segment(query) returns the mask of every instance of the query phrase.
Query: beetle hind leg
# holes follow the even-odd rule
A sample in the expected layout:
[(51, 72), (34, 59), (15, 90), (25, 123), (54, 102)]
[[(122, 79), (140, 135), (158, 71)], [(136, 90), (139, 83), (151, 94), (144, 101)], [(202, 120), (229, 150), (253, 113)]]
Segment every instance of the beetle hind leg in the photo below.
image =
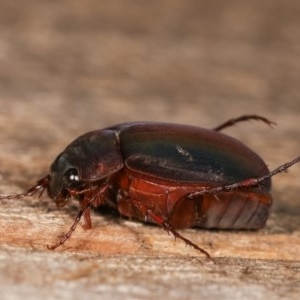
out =
[(165, 219), (162, 215), (145, 206), (141, 201), (133, 200), (131, 200), (132, 205), (138, 210), (146, 217), (144, 218), (150, 218), (152, 222), (160, 226), (169, 233), (173, 234), (174, 237), (180, 239), (186, 243), (188, 245), (192, 247), (203, 254), (210, 260), (214, 262), (215, 262), (208, 252), (201, 248), (199, 246), (183, 236), (177, 232), (175, 228), (171, 225), (169, 221)]
[(169, 233), (171, 232), (175, 238), (178, 238), (185, 242), (188, 245), (199, 251), (205, 255), (208, 259), (214, 262), (216, 262), (215, 261), (207, 251), (201, 248), (196, 244), (192, 242), (188, 239), (183, 236), (177, 232), (173, 226), (166, 221), (163, 221), (161, 225), (163, 228), (164, 229)]

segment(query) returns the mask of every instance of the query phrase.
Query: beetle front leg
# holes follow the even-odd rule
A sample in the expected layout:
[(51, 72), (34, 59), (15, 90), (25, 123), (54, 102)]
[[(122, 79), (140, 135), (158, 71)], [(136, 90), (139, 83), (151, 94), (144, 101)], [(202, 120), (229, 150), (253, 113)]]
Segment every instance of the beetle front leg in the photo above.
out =
[(88, 203), (83, 206), (81, 206), (81, 208), (78, 214), (69, 230), (61, 239), (61, 240), (54, 245), (52, 246), (47, 245), (47, 248), (50, 250), (54, 250), (65, 243), (71, 236), (72, 234), (75, 230), (82, 216), (83, 214), (84, 216), (85, 211), (90, 208), (91, 204), (89, 203)]
[[(99, 187), (96, 191), (93, 189), (89, 188), (84, 191), (84, 196), (80, 204), (80, 209), (72, 225), (67, 233), (63, 236), (59, 242), (52, 246), (47, 245), (47, 249), (53, 250), (64, 244), (71, 236), (80, 221), (82, 216), (84, 216), (85, 221), (84, 228), (88, 229), (92, 228), (92, 224), (90, 216), (90, 208), (99, 205), (104, 202), (103, 201), (103, 195), (110, 185), (106, 183), (103, 186)], [(81, 195), (80, 191), (79, 193), (78, 191), (77, 195)]]

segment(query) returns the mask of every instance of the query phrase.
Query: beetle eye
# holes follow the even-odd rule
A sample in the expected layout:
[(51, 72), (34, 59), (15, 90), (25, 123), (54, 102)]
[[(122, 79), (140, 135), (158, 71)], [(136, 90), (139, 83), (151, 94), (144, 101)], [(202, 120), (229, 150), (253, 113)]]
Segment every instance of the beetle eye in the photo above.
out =
[(79, 180), (78, 170), (75, 168), (69, 168), (63, 175), (63, 179), (65, 183), (68, 187), (76, 186), (78, 184)]

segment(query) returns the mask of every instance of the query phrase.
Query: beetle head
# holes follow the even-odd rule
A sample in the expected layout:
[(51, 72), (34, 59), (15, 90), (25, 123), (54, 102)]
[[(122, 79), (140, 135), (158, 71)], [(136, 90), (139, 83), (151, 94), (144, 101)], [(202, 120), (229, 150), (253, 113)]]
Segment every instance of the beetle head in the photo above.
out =
[(58, 206), (65, 205), (70, 196), (83, 194), (85, 190), (100, 184), (112, 174), (123, 168), (123, 160), (119, 150), (118, 139), (115, 133), (109, 130), (99, 130), (85, 134), (74, 141), (59, 155), (51, 165), (49, 179), (47, 186), (48, 195), (55, 200)]
[(27, 196), (31, 196), (37, 193), (42, 194), (46, 189), (49, 197), (53, 199), (59, 207), (64, 206), (71, 196), (79, 196), (84, 197), (86, 191), (98, 188), (97, 192), (101, 192), (101, 188), (108, 180), (109, 176), (115, 173), (123, 167), (123, 159), (119, 149), (119, 143), (118, 136), (114, 130), (99, 130), (87, 133), (74, 140), (55, 160), (50, 167), (50, 174), (41, 179), (25, 193), (5, 196), (0, 196), (0, 199), (6, 199), (21, 198)]
[(55, 200), (57, 206), (64, 206), (71, 195), (71, 191), (76, 191), (78, 192), (84, 187), (78, 166), (71, 162), (65, 152), (61, 153), (52, 164), (50, 169), (49, 182), (48, 180), (47, 190), (49, 197)]

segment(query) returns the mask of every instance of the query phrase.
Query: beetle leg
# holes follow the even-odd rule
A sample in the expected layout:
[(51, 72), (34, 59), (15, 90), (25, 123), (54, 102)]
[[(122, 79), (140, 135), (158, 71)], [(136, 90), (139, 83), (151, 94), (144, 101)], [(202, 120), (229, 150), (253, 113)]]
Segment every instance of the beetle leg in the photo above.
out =
[(81, 206), (79, 211), (73, 223), (68, 232), (64, 235), (62, 239), (54, 245), (52, 246), (47, 245), (47, 249), (53, 250), (62, 245), (70, 238), (72, 234), (75, 230), (77, 226), (80, 221), (82, 216), (84, 216), (87, 228), (85, 229), (88, 229), (92, 227), (92, 223), (90, 217), (90, 208), (95, 205), (95, 200), (98, 205), (99, 200), (99, 196), (103, 196), (101, 195), (106, 191), (109, 186), (106, 182), (95, 194), (94, 189), (90, 189), (90, 193), (88, 192), (90, 195), (86, 194), (84, 199), (81, 203)]
[(89, 207), (85, 209), (83, 214), (84, 220), (83, 228), (86, 230), (91, 229), (92, 227), (91, 217), (90, 213), (90, 209)]
[(142, 213), (145, 217), (146, 218), (151, 218), (153, 222), (160, 226), (169, 233), (172, 233), (174, 237), (180, 239), (190, 246), (204, 254), (207, 258), (215, 262), (215, 260), (211, 257), (209, 253), (177, 232), (175, 228), (161, 215), (159, 213), (155, 212), (147, 207), (140, 201), (135, 200), (131, 200), (132, 203), (134, 207)]
[(197, 217), (197, 213), (194, 213), (199, 211), (198, 205), (202, 202), (198, 199), (203, 197), (200, 197), (190, 199), (185, 195), (178, 200), (174, 206), (167, 219), (169, 224), (170, 224), (177, 229), (190, 228), (195, 226), (196, 224)]
[(16, 195), (0, 196), (1, 201), (2, 200), (7, 199), (19, 199), (27, 196), (31, 196), (39, 192), (39, 198), (41, 197), (43, 193), (48, 187), (50, 179), (50, 176), (48, 175), (43, 178), (37, 181), (37, 183), (26, 191), (25, 193), (15, 194)]
[(80, 212), (79, 210), (78, 214), (69, 230), (59, 242), (52, 246), (47, 245), (47, 248), (51, 250), (53, 250), (64, 244), (71, 236), (72, 234), (75, 230), (80, 220), (86, 209), (90, 208), (91, 204), (92, 203), (86, 203), (85, 205), (81, 207)]
[(168, 233), (170, 232), (173, 234), (175, 238), (178, 238), (185, 242), (188, 245), (192, 247), (198, 251), (199, 251), (204, 254), (207, 258), (215, 263), (215, 261), (210, 255), (208, 252), (201, 248), (196, 244), (192, 242), (188, 239), (178, 233), (173, 226), (166, 221), (163, 221), (162, 225), (161, 225)]
[(260, 177), (252, 178), (251, 178), (231, 184), (211, 187), (204, 187), (200, 190), (196, 192), (189, 194), (188, 198), (191, 198), (205, 194), (212, 194), (222, 192), (226, 192), (243, 188), (247, 188), (257, 186), (267, 179), (279, 173), (284, 172), (289, 168), (300, 161), (300, 156), (293, 160), (282, 165), (265, 175)]
[(224, 129), (225, 128), (232, 126), (240, 122), (252, 120), (261, 121), (271, 127), (274, 125), (276, 125), (276, 123), (271, 121), (264, 117), (256, 115), (245, 115), (243, 116), (239, 116), (241, 117), (231, 119), (212, 129), (212, 130), (216, 131), (220, 131)]

